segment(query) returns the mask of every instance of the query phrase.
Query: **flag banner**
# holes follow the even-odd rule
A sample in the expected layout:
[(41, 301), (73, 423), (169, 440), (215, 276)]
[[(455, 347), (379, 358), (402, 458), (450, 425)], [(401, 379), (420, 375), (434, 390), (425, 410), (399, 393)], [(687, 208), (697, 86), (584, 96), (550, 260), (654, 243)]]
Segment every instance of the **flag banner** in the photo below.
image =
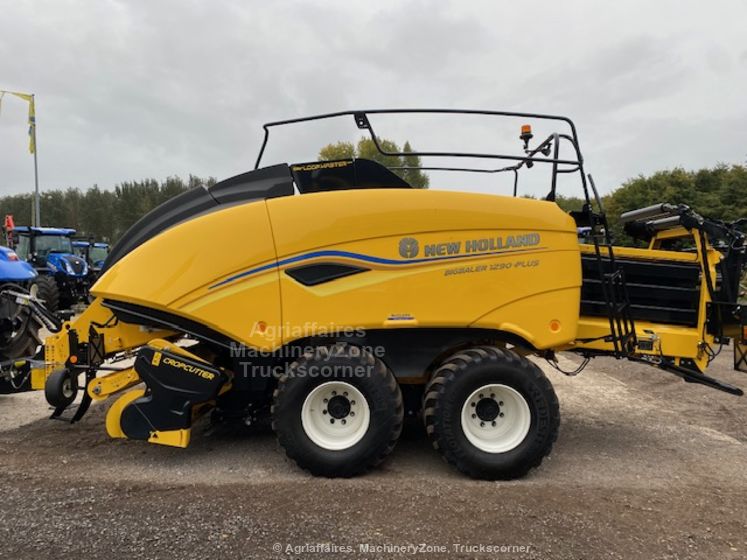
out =
[(36, 150), (35, 109), (35, 100), (33, 95), (15, 92), (9, 92), (14, 95), (29, 102), (28, 118), (29, 130), (28, 132), (29, 136), (29, 153), (34, 154)]
[(34, 154), (36, 150), (36, 133), (35, 110), (35, 100), (32, 95), (29, 104), (29, 112), (28, 116), (29, 128), (29, 153)]

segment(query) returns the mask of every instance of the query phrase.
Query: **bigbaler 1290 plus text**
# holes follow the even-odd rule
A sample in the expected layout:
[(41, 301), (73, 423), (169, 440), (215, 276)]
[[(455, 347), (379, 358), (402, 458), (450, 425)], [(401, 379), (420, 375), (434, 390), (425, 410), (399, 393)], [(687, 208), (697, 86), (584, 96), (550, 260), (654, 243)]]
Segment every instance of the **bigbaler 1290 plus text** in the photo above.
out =
[[(720, 346), (734, 339), (736, 365), (744, 350), (745, 314), (738, 301), (745, 248), (740, 225), (705, 219), (684, 205), (661, 204), (622, 215), (629, 233), (649, 241), (648, 248), (613, 247), (594, 183), (585, 173), (575, 127), (568, 118), (525, 113), (443, 110), (380, 110), (345, 112), (267, 124), (255, 170), (173, 198), (139, 220), (112, 249), (91, 294), (96, 297), (88, 309), (48, 339), (32, 373), (32, 386), (43, 389), (58, 418), (83, 393), (72, 419), (80, 419), (92, 401), (117, 395), (106, 416), (109, 436), (187, 447), (194, 419), (212, 409), (214, 418), (240, 418), (249, 422), (269, 415), (281, 446), (298, 465), (319, 476), (352, 476), (378, 465), (394, 449), (405, 414), (421, 414), (434, 448), (459, 470), (479, 479), (519, 478), (549, 454), (559, 428), (559, 404), (549, 380), (527, 356), (534, 355), (555, 364), (557, 351), (575, 352), (585, 360), (602, 354), (646, 362), (692, 381), (740, 395), (742, 391), (706, 375), (705, 370)], [(259, 167), (272, 128), (329, 118), (351, 118), (384, 156), (416, 156), (437, 162), (421, 169), (514, 175), (514, 197), (410, 188), (400, 171), (363, 158)], [(560, 127), (534, 146), (531, 126), (521, 127), (522, 148), (513, 154), (454, 152), (391, 153), (383, 149), (370, 120), (402, 113), (520, 119)], [(549, 167), (551, 180), (544, 201), (515, 197), (519, 174), (541, 164)], [(555, 202), (558, 177), (577, 175), (587, 201), (577, 212), (565, 213)], [(499, 168), (438, 166), (445, 159), (509, 162)], [(128, 355), (134, 357), (134, 365), (117, 367)], [(672, 250), (686, 243), (693, 251)]]

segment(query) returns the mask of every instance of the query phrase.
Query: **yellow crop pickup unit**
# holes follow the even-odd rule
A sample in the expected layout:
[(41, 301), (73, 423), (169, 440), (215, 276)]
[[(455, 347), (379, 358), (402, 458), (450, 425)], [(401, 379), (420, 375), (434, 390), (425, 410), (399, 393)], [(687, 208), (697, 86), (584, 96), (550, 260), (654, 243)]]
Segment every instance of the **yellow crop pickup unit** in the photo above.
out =
[[(485, 111), (387, 110), (346, 112), (268, 124), (255, 170), (169, 200), (134, 224), (109, 254), (87, 310), (46, 340), (43, 359), (32, 372), (32, 385), (44, 390), (58, 417), (84, 393), (72, 420), (81, 418), (91, 401), (116, 396), (105, 421), (110, 436), (186, 447), (195, 418), (211, 410), (215, 421), (234, 418), (250, 423), (269, 416), (281, 446), (300, 466), (319, 476), (352, 476), (380, 464), (395, 447), (405, 414), (421, 414), (434, 448), (460, 470), (474, 477), (491, 479), (520, 477), (549, 454), (559, 428), (559, 405), (550, 382), (527, 356), (538, 356), (557, 366), (556, 351), (573, 351), (586, 360), (600, 354), (645, 361), (689, 380), (741, 395), (741, 391), (704, 375), (715, 351), (731, 337), (743, 340), (745, 320), (737, 298), (745, 248), (739, 226), (704, 219), (685, 206), (662, 204), (628, 213), (622, 217), (630, 233), (649, 241), (647, 249), (613, 247), (593, 183), (585, 174), (574, 124), (565, 117)], [(556, 124), (562, 129), (533, 146), (531, 125), (521, 127), (521, 149), (512, 154), (422, 152), (411, 157), (508, 162), (500, 168), (427, 166), (421, 170), (519, 174), (543, 163), (552, 170), (545, 200), (521, 198), (508, 196), (413, 189), (406, 181), (408, 169), (392, 169), (365, 159), (260, 166), (271, 128), (329, 118), (350, 118), (389, 157), (373, 131), (371, 118), (401, 113), (458, 114)], [(555, 203), (557, 178), (564, 173), (578, 176), (587, 200), (582, 209), (567, 214)], [(135, 357), (133, 366), (117, 368), (119, 358)], [(578, 228), (586, 228), (588, 244), (579, 244)], [(724, 243), (722, 252), (713, 248), (714, 239)], [(691, 246), (692, 252), (673, 250), (677, 246)]]

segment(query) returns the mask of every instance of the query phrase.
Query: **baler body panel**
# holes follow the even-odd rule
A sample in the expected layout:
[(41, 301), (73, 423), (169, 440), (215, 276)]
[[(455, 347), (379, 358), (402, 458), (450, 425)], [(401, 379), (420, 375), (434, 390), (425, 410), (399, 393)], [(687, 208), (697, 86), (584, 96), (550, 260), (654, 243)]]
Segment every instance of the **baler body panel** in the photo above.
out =
[(294, 258), (293, 266), (335, 262), (366, 268), (366, 272), (314, 286), (306, 286), (280, 271), (284, 323), (290, 325), (312, 325), (317, 329), (369, 329), (407, 327), (478, 327), (508, 331), (543, 349), (575, 338), (579, 304), (580, 269), (579, 250), (573, 221), (553, 203), (499, 196), (415, 189), (411, 190), (347, 191), (275, 199), (268, 202), (280, 264)]
[[(573, 221), (553, 203), (489, 195), (407, 189), (367, 189), (309, 194), (245, 203), (201, 215), (164, 231), (120, 259), (95, 285), (92, 292), (100, 297), (168, 311), (203, 324), (245, 345), (271, 350), (305, 336), (342, 330), (408, 327), (477, 327), (512, 332), (541, 349), (571, 342), (576, 336), (581, 280), (580, 254)], [(354, 267), (357, 273), (307, 286), (287, 273), (297, 268), (322, 264)]]
[[(279, 287), (277, 278), (276, 257), (266, 204), (262, 200), (229, 207), (195, 217), (165, 230), (128, 253), (103, 274), (91, 290), (95, 296), (164, 311), (196, 321), (239, 342), (258, 348), (267, 349), (278, 346), (281, 342), (279, 334), (281, 321)], [(266, 273), (221, 287), (214, 287), (220, 282), (249, 268), (267, 266)]]

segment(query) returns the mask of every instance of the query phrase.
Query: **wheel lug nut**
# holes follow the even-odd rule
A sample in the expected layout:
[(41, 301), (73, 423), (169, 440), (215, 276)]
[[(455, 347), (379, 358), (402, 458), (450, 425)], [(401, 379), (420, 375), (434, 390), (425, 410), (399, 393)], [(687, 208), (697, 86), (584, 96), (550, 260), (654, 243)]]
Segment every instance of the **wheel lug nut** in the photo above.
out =
[(481, 399), (485, 397), (484, 396), (483, 394), (479, 394), (479, 398)]
[(500, 417), (504, 417), (504, 413), (502, 411), (499, 415)]
[(347, 397), (348, 396), (348, 392), (343, 392), (343, 396)]
[(323, 401), (324, 403), (328, 403), (328, 399), (326, 398), (324, 398)]
[(484, 422), (480, 422), (480, 426), (483, 427), (485, 426), (485, 423)]
[(476, 414), (472, 414), (471, 416), (473, 419), (476, 418)]
[(355, 406), (356, 402), (355, 400), (351, 400), (350, 403), (351, 406)]
[(472, 408), (476, 407), (476, 403), (472, 402), (471, 405), (471, 407), (474, 407)]
[(325, 416), (328, 412), (325, 408), (322, 412)]
[(351, 411), (349, 414), (351, 417), (354, 416), (355, 416), (355, 412)]
[(496, 422), (494, 421), (492, 421), (492, 426), (494, 427), (496, 426)]
[(337, 395), (336, 391), (332, 391), (331, 394), (332, 396), (336, 396)]
[(491, 398), (495, 398), (495, 394), (493, 393), (491, 393), (490, 396)]
[(344, 426), (346, 424), (346, 420), (344, 418), (343, 420), (342, 418), (341, 422)]
[(503, 401), (499, 401), (499, 406), (503, 406), (504, 404), (504, 402)]
[(331, 418), (330, 421), (331, 424), (334, 424), (335, 421), (334, 418)]

